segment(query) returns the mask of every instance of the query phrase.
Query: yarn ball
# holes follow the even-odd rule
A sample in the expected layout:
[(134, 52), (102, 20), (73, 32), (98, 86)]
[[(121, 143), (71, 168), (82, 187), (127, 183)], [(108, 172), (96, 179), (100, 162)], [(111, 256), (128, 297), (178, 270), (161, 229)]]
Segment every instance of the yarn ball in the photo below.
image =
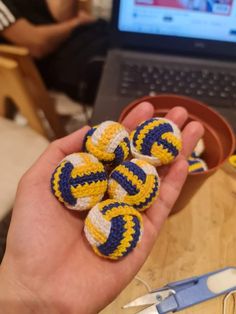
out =
[(108, 199), (98, 204), (90, 210), (85, 221), (85, 228), (84, 226), (85, 235), (88, 241), (97, 255), (110, 259), (116, 260), (129, 254), (137, 245), (141, 239), (143, 227), (142, 217), (139, 212), (129, 205), (115, 200)]
[(84, 150), (87, 152), (92, 154), (105, 164), (109, 164), (113, 166), (117, 165), (123, 162), (129, 156), (130, 152), (130, 146), (129, 135), (125, 128), (120, 124), (116, 122), (110, 121), (105, 121), (99, 125), (94, 127), (89, 130), (85, 137), (84, 144)]
[(87, 153), (75, 153), (70, 155), (69, 155), (63, 159), (53, 173), (51, 179), (51, 189), (56, 198), (69, 209), (81, 211), (90, 209), (102, 199), (107, 189), (107, 176), (103, 164), (99, 162), (97, 158)]
[(196, 173), (203, 172), (209, 169), (208, 168), (208, 167), (204, 160), (200, 158), (196, 158), (190, 157), (188, 160), (189, 167), (188, 168), (189, 173)]
[(236, 168), (236, 155), (232, 155), (229, 159), (229, 162), (232, 167)]
[(181, 133), (177, 126), (171, 121), (165, 118), (152, 118), (140, 124), (131, 134), (131, 152), (135, 158), (142, 159), (156, 166), (165, 165), (171, 163), (178, 155), (182, 147)]
[(158, 174), (154, 166), (143, 160), (135, 159), (130, 160), (132, 161), (126, 161), (114, 169), (110, 176), (108, 183), (108, 191), (109, 197), (126, 203), (134, 207), (137, 211), (142, 211), (150, 207), (157, 197), (159, 193), (160, 181)]
[(192, 157), (195, 157), (196, 158), (201, 156), (205, 150), (205, 144), (203, 139), (200, 139), (197, 144), (195, 148), (194, 149), (193, 154), (192, 152)]

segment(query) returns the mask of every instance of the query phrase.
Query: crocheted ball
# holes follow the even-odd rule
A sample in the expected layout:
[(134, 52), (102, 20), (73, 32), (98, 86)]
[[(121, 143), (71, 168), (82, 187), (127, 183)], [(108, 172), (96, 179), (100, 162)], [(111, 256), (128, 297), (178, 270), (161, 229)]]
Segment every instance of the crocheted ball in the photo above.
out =
[(205, 144), (203, 139), (200, 139), (197, 144), (195, 148), (194, 149), (193, 154), (192, 152), (192, 157), (200, 157), (203, 153), (205, 150)]
[(160, 181), (159, 177), (156, 170), (154, 166), (145, 161), (137, 159), (133, 159), (130, 161), (126, 161), (114, 169), (110, 176), (108, 183), (108, 193), (111, 198), (124, 202), (132, 206), (137, 210), (142, 211), (150, 207), (157, 197), (159, 193)]
[(130, 146), (129, 135), (125, 128), (120, 124), (116, 122), (110, 121), (106, 121), (97, 126), (94, 127), (86, 134), (84, 142), (84, 150), (96, 156), (99, 160), (105, 164), (116, 165), (120, 164), (122, 162), (129, 156), (130, 152)]
[(152, 118), (140, 124), (131, 134), (131, 151), (134, 157), (145, 160), (154, 165), (157, 166), (168, 164), (172, 162), (178, 155), (182, 147), (181, 133), (177, 126), (171, 121), (167, 119), (163, 118)]
[(208, 168), (208, 167), (204, 160), (203, 160), (200, 158), (196, 158), (190, 157), (188, 160), (189, 167), (188, 168), (189, 173), (196, 173), (203, 172), (209, 169)]
[(229, 159), (229, 162), (232, 167), (236, 168), (236, 155), (232, 155)]
[(51, 188), (52, 192), (59, 201), (64, 204), (67, 208), (80, 211), (90, 209), (102, 199), (107, 189), (107, 176), (103, 165), (92, 155), (85, 153), (74, 153), (64, 158), (57, 167), (52, 175), (51, 182)]
[(108, 199), (108, 200), (101, 202), (91, 209), (85, 221), (85, 227), (84, 229), (86, 237), (96, 254), (103, 257), (116, 260), (129, 254), (137, 245), (141, 239), (143, 227), (141, 214), (131, 206), (115, 200)]

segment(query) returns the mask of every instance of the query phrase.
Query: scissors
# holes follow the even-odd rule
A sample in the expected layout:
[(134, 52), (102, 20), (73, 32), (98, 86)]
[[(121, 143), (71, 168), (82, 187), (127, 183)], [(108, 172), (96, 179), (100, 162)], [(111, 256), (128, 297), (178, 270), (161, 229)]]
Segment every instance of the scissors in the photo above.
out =
[(147, 294), (140, 297), (125, 305), (123, 308), (146, 306), (150, 306), (143, 310), (136, 313), (141, 314), (163, 314), (177, 312), (214, 298), (224, 294), (230, 293), (236, 289), (236, 267), (229, 267), (203, 275), (168, 284), (162, 288), (154, 290)]

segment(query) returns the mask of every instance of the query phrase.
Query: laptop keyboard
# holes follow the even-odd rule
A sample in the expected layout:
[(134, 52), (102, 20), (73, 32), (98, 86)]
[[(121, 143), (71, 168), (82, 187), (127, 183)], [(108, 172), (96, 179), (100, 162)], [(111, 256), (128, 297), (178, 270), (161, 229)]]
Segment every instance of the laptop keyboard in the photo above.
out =
[(153, 96), (158, 93), (171, 93), (189, 96), (206, 102), (215, 106), (226, 107), (236, 107), (236, 75), (230, 74), (221, 70), (204, 69), (199, 67), (191, 67), (181, 66), (177, 64), (166, 65), (158, 64), (149, 64), (145, 65), (132, 62), (126, 61), (121, 68), (121, 72), (119, 88), (119, 93), (123, 96), (141, 97), (148, 95)]

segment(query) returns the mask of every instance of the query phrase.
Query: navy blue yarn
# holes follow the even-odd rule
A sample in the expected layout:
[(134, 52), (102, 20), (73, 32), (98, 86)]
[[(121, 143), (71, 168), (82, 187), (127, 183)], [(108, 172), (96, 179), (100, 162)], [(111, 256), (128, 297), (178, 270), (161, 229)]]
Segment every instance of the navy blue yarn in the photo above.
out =
[(125, 137), (123, 140), (126, 144), (130, 152), (130, 141), (128, 137)]
[[(200, 164), (199, 160), (193, 159), (194, 160), (189, 159), (188, 162), (189, 166), (199, 163)], [(197, 169), (196, 168), (193, 172), (192, 170), (191, 173), (196, 173), (205, 171), (206, 170), (202, 167)]]
[(70, 185), (71, 185), (76, 188), (78, 185), (82, 185), (82, 186), (87, 183), (89, 184), (100, 181), (104, 181), (107, 180), (107, 176), (105, 172), (106, 171), (101, 171), (103, 172), (98, 172), (92, 173), (88, 175), (80, 176), (79, 178), (79, 176), (75, 178), (71, 178), (70, 181)]
[(130, 141), (128, 137), (126, 137), (123, 139), (124, 143), (125, 141), (129, 149), (130, 147)]
[(197, 158), (198, 157), (195, 152), (192, 152), (191, 157), (193, 158)]
[(155, 120), (157, 120), (153, 118), (151, 119), (150, 119), (144, 122), (136, 128), (133, 139), (133, 143), (136, 144), (136, 142), (140, 133), (144, 128), (146, 126), (153, 122)]
[(54, 187), (54, 178), (57, 171), (60, 165), (55, 169), (55, 170), (52, 175), (51, 178), (50, 183), (51, 191), (54, 195), (55, 192)]
[(168, 150), (168, 152), (172, 154), (175, 158), (179, 153), (179, 151), (177, 149), (173, 144), (168, 142), (168, 141), (164, 139), (160, 139), (159, 141), (158, 139), (158, 144), (163, 145), (164, 148)]
[(200, 168), (198, 169), (197, 169), (193, 171), (190, 172), (192, 173), (196, 173), (205, 171), (205, 169), (204, 168)]
[(132, 217), (132, 218), (134, 225), (134, 229), (135, 233), (132, 235), (133, 239), (123, 256), (125, 256), (129, 254), (136, 246), (140, 238), (140, 236), (141, 228), (139, 219), (135, 216)]
[(169, 123), (165, 123), (155, 127), (151, 130), (148, 133), (144, 139), (141, 147), (141, 153), (145, 155), (150, 155), (153, 144), (156, 142), (159, 144), (162, 135), (168, 132), (173, 132), (173, 128), (172, 127)]
[(138, 210), (140, 210), (144, 208), (144, 207), (148, 205), (155, 196), (159, 188), (159, 182), (158, 177), (155, 177), (154, 187), (151, 194), (146, 198), (146, 200), (137, 205), (133, 205), (134, 208)]
[(111, 223), (111, 227), (109, 236), (106, 242), (98, 247), (98, 249), (103, 255), (107, 256), (113, 253), (117, 248), (120, 244), (124, 236), (125, 235), (123, 235), (126, 230), (125, 227), (126, 221), (124, 221), (123, 216), (120, 216), (112, 218)]
[(86, 143), (88, 139), (88, 137), (91, 137), (96, 130), (96, 128), (91, 128), (86, 134), (83, 141), (83, 150), (86, 151), (87, 151), (86, 147)]
[(124, 162), (123, 161), (122, 166), (123, 166), (133, 173), (133, 174), (137, 176), (142, 182), (143, 184), (146, 180), (146, 174), (141, 167), (132, 162), (128, 161)]
[(64, 166), (60, 175), (59, 184), (59, 188), (62, 197), (65, 202), (73, 206), (76, 205), (76, 200), (71, 193), (70, 188), (70, 184), (69, 184), (71, 176), (71, 173), (74, 168), (74, 167), (71, 162), (66, 162), (66, 163)]
[(128, 193), (130, 195), (136, 195), (139, 191), (135, 185), (124, 175), (118, 171), (114, 170), (111, 174), (111, 178), (118, 182)]
[(189, 158), (188, 163), (190, 166), (195, 164), (200, 161), (197, 160), (195, 159), (190, 159)]
[(114, 152), (115, 156), (114, 165), (117, 165), (123, 162), (124, 158), (124, 152), (122, 148), (120, 147), (122, 146), (117, 146), (117, 147)]
[[(118, 145), (114, 152), (115, 155), (115, 159), (112, 161), (102, 160), (103, 164), (108, 165), (112, 164), (114, 166), (118, 165), (124, 161), (125, 157), (124, 152), (120, 145)], [(128, 138), (124, 138), (123, 140), (127, 145), (130, 152), (130, 145), (129, 140)]]
[(128, 205), (127, 204), (122, 202), (112, 202), (111, 204), (104, 206), (102, 210), (101, 209), (102, 214), (106, 214), (106, 212), (114, 208), (117, 208), (121, 206), (123, 207)]
[[(115, 159), (114, 164), (117, 165), (123, 162), (125, 158), (124, 152), (121, 146), (120, 145), (115, 149), (114, 154), (115, 152)], [(123, 142), (125, 142), (127, 146), (129, 151), (130, 151), (130, 142), (128, 138), (126, 136), (123, 140)]]

